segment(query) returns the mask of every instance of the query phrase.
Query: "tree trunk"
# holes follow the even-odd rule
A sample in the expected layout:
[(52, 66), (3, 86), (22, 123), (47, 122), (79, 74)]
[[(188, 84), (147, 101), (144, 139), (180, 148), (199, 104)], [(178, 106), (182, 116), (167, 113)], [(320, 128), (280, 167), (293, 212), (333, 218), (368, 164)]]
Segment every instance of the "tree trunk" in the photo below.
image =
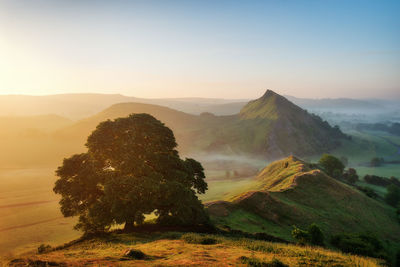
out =
[(129, 232), (133, 231), (134, 227), (134, 221), (133, 219), (131, 220), (127, 220), (125, 224), (124, 229), (125, 232)]

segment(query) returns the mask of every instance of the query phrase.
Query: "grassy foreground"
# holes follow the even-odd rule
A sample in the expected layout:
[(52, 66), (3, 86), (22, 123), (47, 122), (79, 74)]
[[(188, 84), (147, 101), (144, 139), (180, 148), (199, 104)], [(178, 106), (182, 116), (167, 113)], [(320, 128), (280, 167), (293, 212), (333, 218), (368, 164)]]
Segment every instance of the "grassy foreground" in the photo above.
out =
[[(243, 238), (234, 238), (217, 235), (209, 235), (193, 233), (186, 233), (169, 232), (165, 233), (140, 233), (122, 234), (112, 233), (102, 237), (77, 240), (63, 246), (53, 249), (41, 254), (35, 253), (27, 254), (8, 262), (10, 266), (116, 266), (141, 266), (145, 265), (156, 266), (383, 266), (379, 260), (340, 253), (317, 247), (303, 247), (289, 244), (273, 243)], [(139, 259), (127, 258), (122, 255), (129, 249), (139, 250), (145, 254)], [(275, 265), (280, 262), (285, 265)]]

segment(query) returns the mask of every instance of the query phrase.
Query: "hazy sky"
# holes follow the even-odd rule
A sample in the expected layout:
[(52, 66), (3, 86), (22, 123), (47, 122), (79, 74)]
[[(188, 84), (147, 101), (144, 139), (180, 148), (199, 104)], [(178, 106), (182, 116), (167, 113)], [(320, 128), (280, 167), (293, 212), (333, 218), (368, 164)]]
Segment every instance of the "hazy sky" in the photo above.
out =
[(125, 1), (58, 0), (39, 1), (0, 0), (0, 94), (47, 94), (81, 92), (116, 93), (140, 97), (193, 97), (256, 98), (268, 88), (275, 89), (278, 93), (304, 97), (361, 97), (400, 98), (400, 1), (372, 0), (318, 0), (224, 1), (220, 0), (176, 1), (161, 0)]

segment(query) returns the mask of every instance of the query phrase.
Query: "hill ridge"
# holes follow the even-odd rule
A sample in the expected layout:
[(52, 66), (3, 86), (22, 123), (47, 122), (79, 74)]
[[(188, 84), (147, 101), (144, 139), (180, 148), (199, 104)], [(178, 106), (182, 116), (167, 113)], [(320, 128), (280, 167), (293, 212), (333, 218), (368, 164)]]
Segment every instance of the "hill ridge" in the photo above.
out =
[[(222, 225), (227, 225), (234, 229), (240, 230), (255, 229), (254, 231), (261, 231), (265, 228), (269, 233), (291, 240), (290, 234), (292, 225), (303, 227), (315, 222), (319, 224), (322, 230), (330, 235), (339, 234), (343, 232), (374, 232), (380, 239), (389, 242), (400, 242), (400, 228), (393, 209), (384, 203), (368, 197), (360, 191), (329, 176), (312, 164), (305, 162), (294, 157), (289, 157), (272, 163), (262, 170), (259, 175), (254, 178), (254, 185), (251, 191), (240, 193), (225, 202), (213, 202), (206, 205), (214, 221)], [(232, 219), (239, 216), (253, 219), (241, 221), (239, 225)]]

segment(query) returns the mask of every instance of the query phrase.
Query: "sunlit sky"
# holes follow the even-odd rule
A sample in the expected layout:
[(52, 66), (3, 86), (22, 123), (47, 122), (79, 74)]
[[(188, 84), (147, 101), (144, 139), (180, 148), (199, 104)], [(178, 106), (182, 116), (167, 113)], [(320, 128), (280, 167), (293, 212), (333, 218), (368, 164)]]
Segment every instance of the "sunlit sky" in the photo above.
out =
[(103, 93), (116, 93), (139, 97), (188, 97), (255, 98), (269, 88), (279, 93), (301, 97), (400, 98), (400, 1), (372, 0), (339, 0), (209, 1), (205, 0), (191, 1), (146, 0), (140, 1), (104, 1), (78, 0), (64, 1), (0, 0), (0, 94), (28, 94), (35, 95), (84, 92)]

